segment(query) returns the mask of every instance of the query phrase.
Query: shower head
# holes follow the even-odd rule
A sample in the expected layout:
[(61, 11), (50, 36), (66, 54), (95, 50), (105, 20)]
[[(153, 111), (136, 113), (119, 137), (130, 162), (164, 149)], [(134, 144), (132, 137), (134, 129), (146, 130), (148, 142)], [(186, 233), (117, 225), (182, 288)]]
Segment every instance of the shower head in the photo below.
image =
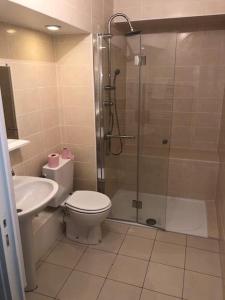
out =
[(115, 69), (114, 74), (116, 76), (120, 74), (120, 69)]
[(118, 69), (118, 68), (114, 70), (113, 84), (114, 89), (116, 89), (116, 83), (117, 77), (120, 73), (121, 72), (120, 69)]
[(114, 18), (119, 17), (123, 17), (127, 22), (129, 26), (130, 30), (130, 32), (128, 33), (132, 34), (130, 33), (134, 33), (136, 32), (133, 27), (128, 16), (126, 14), (122, 13), (117, 13), (113, 15), (109, 18), (108, 23), (108, 32), (105, 36), (109, 38), (113, 37), (112, 36), (111, 31), (112, 20), (113, 22)]
[(130, 36), (137, 35), (141, 33), (142, 32), (138, 30), (134, 30), (132, 31), (131, 31), (125, 34), (126, 36)]

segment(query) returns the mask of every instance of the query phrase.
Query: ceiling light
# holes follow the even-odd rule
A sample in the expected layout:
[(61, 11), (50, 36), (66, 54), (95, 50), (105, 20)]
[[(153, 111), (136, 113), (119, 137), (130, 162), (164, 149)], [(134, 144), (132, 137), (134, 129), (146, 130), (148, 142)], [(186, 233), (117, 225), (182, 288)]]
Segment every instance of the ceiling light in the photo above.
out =
[(12, 34), (16, 33), (16, 30), (11, 28), (6, 30), (7, 33)]
[(47, 25), (45, 26), (48, 30), (53, 31), (57, 31), (61, 29), (61, 26), (57, 25)]

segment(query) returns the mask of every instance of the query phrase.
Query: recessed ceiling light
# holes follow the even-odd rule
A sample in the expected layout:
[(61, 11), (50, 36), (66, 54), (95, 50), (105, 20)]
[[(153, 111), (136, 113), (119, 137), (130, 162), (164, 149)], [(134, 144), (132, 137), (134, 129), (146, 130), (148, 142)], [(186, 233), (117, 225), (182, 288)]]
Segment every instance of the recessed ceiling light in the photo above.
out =
[(7, 33), (12, 34), (16, 33), (16, 30), (11, 28), (10, 28), (6, 30)]
[(48, 30), (53, 31), (57, 31), (61, 29), (61, 26), (57, 25), (47, 25), (45, 26)]

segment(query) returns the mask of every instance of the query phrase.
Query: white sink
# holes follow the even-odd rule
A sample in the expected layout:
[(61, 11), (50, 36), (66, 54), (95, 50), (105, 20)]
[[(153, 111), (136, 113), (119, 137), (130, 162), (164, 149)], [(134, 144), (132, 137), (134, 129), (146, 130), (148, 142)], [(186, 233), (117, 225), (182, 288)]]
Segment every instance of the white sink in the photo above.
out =
[(33, 237), (32, 220), (35, 214), (36, 214), (49, 204), (47, 203), (54, 197), (58, 190), (58, 184), (52, 180), (43, 178), (36, 177), (22, 176), (14, 176), (13, 178), (16, 206), (19, 218), (21, 238), (23, 251), (24, 262), (26, 277), (27, 284), (26, 289), (28, 291), (33, 291), (37, 287), (36, 280), (36, 274), (34, 254), (33, 243)]
[(14, 183), (14, 187), (16, 206), (19, 218), (29, 217), (37, 213), (44, 208), (53, 197), (54, 197), (58, 190), (58, 185), (55, 181), (48, 179), (36, 177), (22, 176), (14, 176), (13, 179)]

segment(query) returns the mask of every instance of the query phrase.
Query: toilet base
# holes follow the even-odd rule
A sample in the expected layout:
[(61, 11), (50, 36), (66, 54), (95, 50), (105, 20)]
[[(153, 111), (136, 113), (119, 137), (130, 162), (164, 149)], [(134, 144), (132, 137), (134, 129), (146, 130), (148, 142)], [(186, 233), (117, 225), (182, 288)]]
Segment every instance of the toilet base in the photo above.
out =
[(68, 221), (66, 223), (66, 237), (71, 240), (75, 241), (79, 243), (90, 245), (94, 245), (99, 244), (102, 240), (102, 232), (100, 224), (96, 226), (92, 227), (85, 227), (77, 226), (77, 223), (75, 227), (74, 224), (75, 223)]

